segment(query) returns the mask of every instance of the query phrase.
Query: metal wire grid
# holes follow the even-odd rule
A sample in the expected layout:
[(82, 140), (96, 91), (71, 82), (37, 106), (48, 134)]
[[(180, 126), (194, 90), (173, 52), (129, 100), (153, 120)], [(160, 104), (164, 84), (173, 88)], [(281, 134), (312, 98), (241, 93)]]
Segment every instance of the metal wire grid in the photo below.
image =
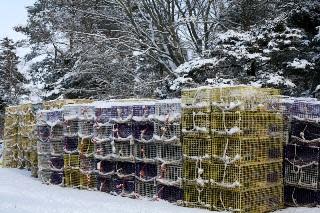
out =
[(132, 117), (133, 115), (133, 106), (112, 106), (111, 109), (111, 118), (119, 120), (125, 120)]
[(92, 190), (96, 189), (97, 185), (97, 175), (94, 173), (86, 173), (80, 172), (80, 188), (83, 189)]
[(156, 145), (157, 155), (157, 159), (164, 162), (176, 162), (178, 163), (183, 160), (182, 159), (183, 155), (182, 154), (182, 148), (181, 144), (173, 144), (157, 143)]
[(79, 132), (78, 132), (80, 136), (85, 137), (91, 137), (93, 134), (93, 129), (94, 131), (93, 125), (94, 127), (94, 121), (92, 120), (80, 120), (79, 123)]
[(80, 155), (80, 170), (82, 171), (89, 172), (93, 172), (95, 171), (96, 163), (94, 158), (92, 157), (87, 157), (83, 155)]
[(167, 122), (158, 121), (154, 122), (154, 133), (160, 140), (169, 141), (175, 139), (179, 140), (181, 132), (181, 130), (180, 123), (175, 123)]
[(145, 181), (156, 180), (157, 172), (157, 165), (155, 164), (146, 163), (140, 162), (135, 164), (135, 173), (136, 177), (140, 179)]
[(177, 114), (181, 114), (181, 104), (180, 100), (176, 99), (178, 100), (162, 101), (157, 101), (155, 105), (155, 114), (158, 116), (169, 116), (169, 117), (173, 116)]
[(152, 122), (133, 122), (132, 131), (133, 138), (140, 141), (144, 141), (142, 140), (148, 141), (152, 139), (153, 139), (154, 129), (154, 123)]
[(114, 170), (116, 175), (120, 178), (128, 176), (135, 176), (136, 167), (135, 163), (131, 162), (120, 161), (116, 161), (115, 163), (114, 161), (114, 166), (115, 166)]
[(318, 205), (320, 205), (320, 192), (319, 190), (315, 190), (307, 189), (299, 187), (291, 186), (286, 185), (284, 188), (284, 196), (285, 204), (289, 206), (303, 206), (314, 207)]
[(320, 123), (301, 121), (297, 120), (293, 120), (291, 124), (291, 138), (290, 143), (298, 143), (307, 145), (310, 144), (316, 146), (320, 146)]
[(100, 159), (109, 158), (107, 157), (112, 158), (110, 157), (114, 154), (113, 151), (113, 144), (112, 146), (111, 141), (102, 141), (104, 142), (95, 143), (94, 146), (94, 154), (96, 159)]
[(109, 176), (98, 175), (97, 178), (97, 189), (98, 191), (110, 193), (110, 192), (114, 191), (113, 188), (113, 178)]
[(184, 136), (195, 137), (210, 137), (211, 121), (210, 110), (209, 110), (202, 108), (198, 108), (196, 109), (183, 109), (182, 114), (181, 123), (182, 127), (182, 132)]
[(183, 187), (184, 196), (183, 197), (183, 202), (184, 206), (194, 208), (202, 208), (210, 210), (212, 209), (213, 199), (213, 191), (209, 188), (211, 187), (203, 187), (195, 185), (191, 185), (185, 184)]
[(39, 170), (38, 173), (38, 177), (42, 183), (49, 184), (50, 184), (51, 180), (52, 171), (51, 170), (43, 169), (44, 170)]
[(95, 112), (96, 122), (101, 124), (105, 124), (109, 122), (111, 118), (111, 114), (112, 110), (111, 111), (111, 106), (109, 107), (97, 107), (95, 108)]
[(134, 145), (130, 143), (132, 142), (130, 141), (114, 141), (114, 151), (116, 152), (112, 152), (115, 154), (115, 158), (122, 159), (134, 160)]
[(182, 142), (182, 149), (183, 157), (186, 159), (192, 159), (197, 160), (201, 158), (204, 160), (210, 161), (212, 156), (212, 140), (207, 138), (193, 138), (183, 137)]
[(130, 177), (131, 178), (114, 178), (112, 182), (112, 188), (113, 192), (119, 195), (126, 196), (127, 196), (135, 192), (135, 179)]
[(212, 210), (225, 211), (252, 213), (268, 212), (283, 208), (284, 204), (283, 203), (283, 186), (281, 185), (265, 188), (261, 188), (254, 190), (249, 190), (236, 192), (231, 190), (212, 189)]
[(183, 169), (183, 176), (186, 181), (191, 184), (196, 184), (200, 180), (207, 184), (211, 184), (212, 187), (220, 188), (238, 191), (239, 190), (249, 190), (264, 187), (271, 187), (275, 185), (283, 184), (282, 177), (283, 179), (282, 161), (278, 162), (270, 163), (239, 165), (241, 166), (235, 165), (213, 164), (209, 164), (198, 162), (184, 162)]
[(94, 137), (97, 139), (95, 140), (111, 139), (113, 136), (113, 125), (111, 124), (105, 124), (101, 125), (97, 124), (94, 127)]
[(50, 155), (51, 151), (50, 147), (50, 143), (49, 141), (45, 142), (38, 141), (37, 144), (37, 150), (38, 154), (46, 155)]
[(156, 147), (157, 147), (155, 143), (151, 142), (152, 143), (146, 143), (136, 142), (134, 145), (134, 151), (135, 157), (137, 161), (141, 161), (150, 162), (148, 161), (154, 162), (157, 156), (157, 151)]
[(158, 184), (157, 187), (157, 192), (156, 196), (160, 199), (165, 200), (172, 203), (176, 203), (176, 202), (184, 200), (183, 199), (183, 189), (179, 188), (180, 187), (170, 186)]
[(292, 105), (290, 113), (293, 117), (295, 117), (299, 119), (313, 120), (316, 121), (320, 119), (320, 102), (318, 101), (302, 101), (296, 100)]
[(64, 179), (64, 173), (61, 171), (52, 171), (50, 179), (50, 183), (54, 185), (63, 185), (64, 181), (63, 183)]
[(201, 88), (189, 89), (183, 89), (181, 92), (181, 101), (182, 107), (188, 107), (203, 106), (210, 107), (211, 101), (211, 88), (209, 87), (199, 87)]
[(283, 149), (284, 141), (283, 137), (259, 137), (253, 138), (231, 137), (217, 138), (212, 138), (212, 151), (213, 161), (217, 163), (227, 163), (231, 161), (234, 163), (239, 164), (262, 162), (278, 161), (283, 159)]
[(50, 160), (50, 155), (40, 155), (42, 154), (38, 155), (38, 168), (41, 170), (49, 170), (51, 169)]
[(49, 164), (52, 171), (63, 171), (64, 165), (64, 160), (63, 156), (51, 156), (50, 159)]
[(79, 188), (80, 186), (80, 170), (78, 169), (66, 169), (65, 167), (64, 174), (64, 184), (66, 187), (70, 187)]
[(239, 112), (211, 113), (211, 123), (212, 133), (214, 137), (238, 136), (253, 137), (261, 137), (283, 135), (283, 116), (277, 113), (261, 112)]
[(139, 117), (146, 118), (151, 115), (154, 115), (155, 113), (155, 105), (150, 103), (146, 102), (146, 104), (140, 104), (134, 105), (132, 106), (133, 116), (135, 117)]
[(293, 164), (287, 161), (285, 163), (285, 171), (284, 178), (285, 184), (290, 185), (312, 189), (320, 189), (320, 179), (319, 168), (319, 164), (309, 164), (303, 165)]
[(157, 190), (157, 185), (155, 180), (146, 182), (147, 181), (136, 180), (135, 183), (135, 193), (141, 196), (145, 197), (154, 198), (156, 196)]
[(132, 123), (130, 122), (126, 123), (118, 123), (114, 125), (113, 132), (113, 136), (116, 140), (120, 140), (127, 139), (130, 137), (132, 137)]
[(65, 137), (64, 140), (64, 151), (67, 153), (74, 153), (78, 152), (79, 148), (79, 138), (76, 136), (72, 137)]
[(92, 138), (80, 138), (79, 150), (81, 154), (88, 155), (93, 155), (94, 151), (94, 144), (92, 140), (90, 139)]
[(116, 170), (116, 162), (115, 162), (112, 160), (103, 160), (95, 159), (96, 161), (96, 169), (99, 174), (105, 176), (110, 176), (114, 174)]
[(79, 121), (77, 120), (66, 120), (64, 123), (64, 135), (67, 136), (78, 136), (79, 128)]
[[(157, 167), (157, 180), (163, 184), (164, 185), (174, 185), (178, 186), (181, 185), (182, 175), (182, 165), (161, 164), (160, 164), (158, 164)], [(176, 182), (175, 184), (172, 182)]]
[(64, 168), (65, 170), (70, 169), (79, 169), (80, 164), (79, 155), (77, 154), (65, 154), (64, 157)]
[(64, 153), (64, 140), (62, 139), (58, 140), (51, 140), (50, 143), (50, 147), (51, 155), (63, 155)]

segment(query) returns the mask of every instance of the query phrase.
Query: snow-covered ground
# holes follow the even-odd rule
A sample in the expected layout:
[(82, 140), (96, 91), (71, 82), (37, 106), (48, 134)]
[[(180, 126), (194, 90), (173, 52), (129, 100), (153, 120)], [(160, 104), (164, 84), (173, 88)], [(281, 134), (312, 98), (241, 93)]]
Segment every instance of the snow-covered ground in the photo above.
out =
[[(137, 200), (126, 198), (113, 196), (105, 193), (80, 190), (60, 187), (58, 186), (50, 186), (42, 184), (36, 179), (30, 177), (29, 172), (24, 170), (12, 169), (4, 169), (0, 168), (0, 212), (3, 213), (99, 213), (97, 212), (123, 213), (195, 213), (210, 212), (199, 209), (193, 209), (181, 207), (162, 201)], [(320, 208), (290, 208), (283, 210), (277, 212), (279, 213), (320, 213)]]

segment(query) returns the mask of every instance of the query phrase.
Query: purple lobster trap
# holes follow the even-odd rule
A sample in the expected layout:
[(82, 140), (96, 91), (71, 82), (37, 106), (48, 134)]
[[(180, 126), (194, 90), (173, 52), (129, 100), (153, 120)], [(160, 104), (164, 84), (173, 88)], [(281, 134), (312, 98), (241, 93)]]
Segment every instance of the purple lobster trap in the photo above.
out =
[(96, 140), (100, 140), (111, 139), (113, 136), (113, 125), (111, 124), (102, 124), (96, 123), (94, 126), (94, 138), (95, 136)]
[(320, 162), (320, 147), (316, 147), (304, 146), (293, 144), (288, 144), (285, 148), (285, 184), (290, 185), (297, 186), (312, 189), (320, 189), (320, 166), (319, 168)]
[(123, 123), (115, 124), (113, 128), (113, 138), (116, 140), (130, 140), (132, 137), (132, 126), (131, 122), (127, 123)]
[(184, 200), (183, 199), (183, 189), (179, 187), (174, 186), (170, 186), (159, 184), (157, 187), (157, 195), (156, 193), (157, 198), (168, 201), (169, 202), (175, 203), (178, 201)]
[(157, 166), (158, 165), (154, 164), (140, 162), (135, 164), (135, 176), (139, 179), (147, 181), (151, 180), (155, 180), (157, 175)]
[(157, 157), (160, 161), (167, 162), (178, 162), (182, 161), (182, 147), (180, 143), (173, 144), (167, 143), (157, 143)]
[(116, 162), (115, 163), (115, 174), (116, 174), (118, 178), (129, 177), (134, 177), (135, 175), (135, 163), (132, 162), (118, 161)]
[(99, 175), (106, 176), (111, 176), (115, 173), (116, 169), (115, 170), (116, 166), (116, 163), (114, 161), (108, 160), (97, 160), (96, 158), (96, 169)]
[(92, 120), (80, 120), (79, 123), (79, 132), (78, 132), (80, 137), (84, 138), (85, 137), (91, 137), (93, 136), (94, 128), (94, 121)]
[(60, 140), (52, 140), (50, 141), (50, 145), (51, 155), (57, 156), (65, 154), (64, 153), (64, 140), (62, 139), (58, 139)]
[(319, 101), (311, 100), (296, 100), (293, 104), (291, 108), (291, 114), (295, 117), (299, 119), (308, 120), (314, 120), (318, 121), (320, 118), (320, 103)]
[(62, 171), (64, 167), (64, 160), (63, 156), (52, 156), (50, 159), (50, 167), (52, 171)]
[(106, 159), (110, 159), (112, 158), (114, 153), (113, 152), (113, 146), (109, 140), (97, 141), (99, 140), (94, 140), (94, 155), (96, 159), (100, 159), (101, 160)]
[(132, 196), (135, 190), (135, 182), (134, 178), (130, 177), (126, 177), (128, 178), (114, 178), (113, 181), (112, 188), (113, 192), (117, 194), (117, 195), (126, 196)]
[(165, 185), (181, 186), (182, 182), (182, 165), (168, 164), (162, 163), (164, 164), (159, 164), (157, 167), (157, 181), (162, 184)]
[(50, 142), (48, 141), (45, 142), (39, 141), (37, 143), (37, 153), (41, 155), (50, 155), (51, 150), (50, 149)]
[(140, 196), (151, 198), (154, 198), (156, 196), (157, 186), (156, 181), (154, 180), (148, 180), (148, 181), (140, 179), (136, 179), (135, 184), (135, 193)]
[(155, 135), (157, 140), (159, 141), (163, 141), (167, 142), (176, 141), (180, 139), (181, 128), (180, 127), (180, 123), (177, 122), (173, 123), (160, 121), (156, 121), (154, 124), (154, 135)]
[(137, 161), (148, 162), (155, 162), (157, 157), (157, 149), (156, 144), (152, 142), (148, 143), (146, 143), (136, 142), (134, 146), (135, 148), (135, 157)]
[(111, 107), (111, 120), (114, 122), (121, 122), (121, 123), (130, 121), (132, 119), (133, 113), (133, 108), (132, 104), (128, 103), (116, 103), (115, 105)]
[(312, 207), (316, 206), (320, 204), (320, 191), (318, 190), (314, 190), (301, 188), (293, 186), (285, 186), (284, 189), (284, 200), (286, 205), (291, 206), (307, 206)]
[(63, 183), (64, 173), (61, 171), (52, 171), (50, 179), (50, 183), (54, 185), (63, 185)]
[(64, 149), (65, 153), (77, 153), (79, 148), (79, 141), (78, 137), (65, 137), (64, 140)]
[(139, 121), (144, 120), (148, 120), (152, 119), (155, 113), (155, 106), (154, 102), (140, 102), (142, 103), (138, 103), (134, 105), (133, 106), (133, 120)]
[(98, 175), (97, 178), (97, 190), (103, 192), (109, 193), (113, 191), (114, 191), (113, 188), (113, 178), (110, 176)]
[(152, 122), (134, 122), (133, 125), (133, 138), (138, 141), (140, 141), (147, 142), (152, 140), (153, 139), (154, 129), (154, 123)]
[(307, 145), (309, 144), (313, 145), (320, 146), (320, 124), (318, 123), (310, 122), (295, 120), (291, 122), (291, 138), (290, 143), (298, 143)]
[(67, 136), (71, 137), (74, 136), (78, 136), (79, 130), (79, 122), (76, 118), (76, 120), (65, 120), (64, 123), (64, 135)]
[(42, 126), (37, 126), (37, 135), (39, 140), (43, 142), (45, 142), (49, 140), (50, 138), (51, 133), (51, 129), (50, 126), (46, 125), (40, 125)]
[(104, 106), (98, 106), (95, 108), (95, 112), (96, 122), (100, 124), (105, 124), (110, 122), (112, 115), (112, 110), (111, 105), (106, 105)]

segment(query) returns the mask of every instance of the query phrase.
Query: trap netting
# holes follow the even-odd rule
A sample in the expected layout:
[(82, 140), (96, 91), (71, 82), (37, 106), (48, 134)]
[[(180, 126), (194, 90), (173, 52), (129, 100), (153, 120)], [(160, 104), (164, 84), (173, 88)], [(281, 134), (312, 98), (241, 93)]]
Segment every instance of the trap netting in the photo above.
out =
[[(284, 142), (284, 131), (283, 108), (278, 106), (280, 97), (278, 90), (245, 86), (232, 86), (230, 87), (202, 87), (194, 89), (187, 89), (182, 91), (182, 127), (183, 139), (182, 143), (183, 163), (183, 170), (182, 174), (184, 194), (184, 205), (222, 211), (227, 210), (243, 212), (263, 212), (281, 208), (283, 204), (281, 188), (282, 184), (282, 149)], [(271, 195), (276, 202), (269, 205), (261, 200)], [(259, 192), (262, 196), (256, 196)], [(242, 197), (248, 197), (247, 201)]]

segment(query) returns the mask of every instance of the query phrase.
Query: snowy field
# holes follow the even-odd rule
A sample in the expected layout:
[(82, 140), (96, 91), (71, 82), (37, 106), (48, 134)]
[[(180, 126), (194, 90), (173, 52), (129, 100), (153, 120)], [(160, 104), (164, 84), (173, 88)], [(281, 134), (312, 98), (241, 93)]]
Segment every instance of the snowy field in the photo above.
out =
[[(204, 210), (187, 208), (181, 207), (162, 201), (135, 200), (127, 198), (118, 197), (99, 192), (92, 192), (60, 187), (58, 186), (50, 186), (42, 184), (36, 179), (30, 177), (29, 172), (24, 170), (10, 169), (4, 169), (0, 168), (0, 213), (104, 213), (102, 212), (116, 213), (199, 213), (210, 212)], [(290, 208), (277, 212), (286, 213), (320, 213), (320, 208)]]

